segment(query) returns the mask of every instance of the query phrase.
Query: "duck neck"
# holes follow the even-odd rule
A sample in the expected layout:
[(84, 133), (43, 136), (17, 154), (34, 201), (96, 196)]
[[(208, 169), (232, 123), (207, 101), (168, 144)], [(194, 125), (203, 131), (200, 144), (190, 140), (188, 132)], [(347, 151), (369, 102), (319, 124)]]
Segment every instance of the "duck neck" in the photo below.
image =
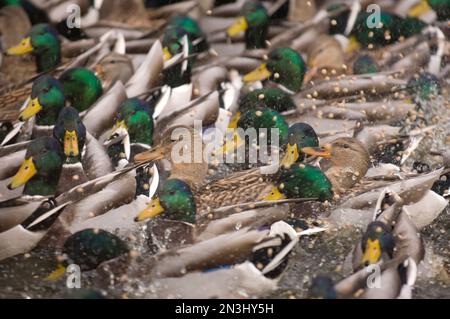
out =
[(55, 106), (51, 107), (48, 107), (41, 110), (38, 114), (36, 118), (36, 124), (42, 126), (51, 126), (55, 124), (57, 120), (58, 116), (59, 113), (63, 106), (59, 108)]
[(25, 195), (36, 196), (34, 195), (49, 196), (54, 195), (57, 187), (59, 176), (51, 176), (47, 177), (41, 176), (35, 176), (25, 185), (24, 192)]
[(61, 61), (61, 57), (60, 46), (59, 42), (56, 38), (49, 41), (47, 46), (36, 53), (36, 63), (38, 72), (46, 72), (50, 71), (54, 69), (59, 65)]
[(191, 82), (191, 63), (189, 60), (187, 68), (183, 73), (182, 67), (183, 63), (179, 63), (163, 72), (164, 84), (166, 84), (173, 88), (188, 84)]
[(266, 24), (267, 25), (260, 26), (256, 28), (249, 28), (245, 33), (245, 37), (246, 49), (252, 50), (253, 49), (262, 49), (266, 48), (266, 42), (268, 29), (268, 25)]

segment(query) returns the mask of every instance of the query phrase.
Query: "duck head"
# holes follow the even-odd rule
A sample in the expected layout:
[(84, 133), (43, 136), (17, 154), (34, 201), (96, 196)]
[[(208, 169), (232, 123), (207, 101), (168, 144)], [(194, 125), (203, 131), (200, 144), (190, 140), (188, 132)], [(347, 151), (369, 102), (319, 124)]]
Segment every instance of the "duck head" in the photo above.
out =
[(102, 83), (95, 74), (95, 73), (85, 68), (72, 68), (65, 71), (59, 78), (64, 90), (64, 94), (68, 102), (80, 112), (87, 110), (90, 106), (94, 104), (103, 93)]
[[(124, 152), (130, 146), (125, 143), (138, 143), (148, 145), (153, 145), (153, 134), (154, 126), (152, 114), (153, 114), (153, 110), (148, 103), (137, 98), (132, 98), (124, 101), (120, 106), (116, 115), (115, 123), (109, 140), (111, 145), (108, 146), (107, 152), (112, 159), (118, 161), (123, 156)], [(117, 139), (119, 139), (120, 143), (113, 142)]]
[(407, 86), (409, 92), (415, 101), (425, 101), (435, 99), (441, 92), (441, 85), (439, 79), (435, 76), (429, 73), (424, 73), (413, 77), (408, 81)]
[[(248, 110), (240, 117), (236, 124), (236, 128), (241, 129), (244, 131), (236, 130), (233, 135), (232, 140), (226, 142), (223, 148), (223, 153), (227, 154), (234, 151), (235, 146), (238, 148), (245, 144), (245, 136), (241, 136), (242, 134), (248, 133), (250, 138), (251, 130), (255, 129), (255, 135), (256, 141), (250, 140), (249, 145), (255, 144), (259, 146), (261, 138), (267, 138), (267, 146), (272, 145), (276, 142), (280, 145), (284, 144), (286, 140), (288, 131), (288, 125), (282, 115), (276, 111), (267, 107), (257, 108)], [(271, 129), (278, 129), (278, 133), (279, 141), (273, 141)]]
[(310, 288), (309, 287), (309, 292), (308, 297), (312, 299), (337, 299), (337, 293), (334, 287), (334, 283), (332, 279), (330, 277), (326, 276), (318, 276), (314, 278)]
[(353, 74), (372, 74), (377, 73), (379, 68), (376, 62), (371, 56), (367, 55), (361, 55), (354, 61), (353, 66)]
[(57, 119), (59, 113), (65, 105), (65, 97), (61, 83), (50, 75), (42, 75), (33, 82), (32, 90), (30, 100), (26, 108), (20, 113), (19, 118), (20, 121), (25, 121), (36, 115), (36, 124), (41, 125), (54, 125)]
[(69, 163), (71, 164), (79, 162), (81, 159), (81, 153), (85, 144), (86, 134), (86, 129), (80, 118), (77, 110), (72, 107), (65, 107), (60, 113), (53, 130), (53, 136), (62, 144), (65, 158), (65, 163)]
[(75, 264), (79, 266), (81, 271), (87, 271), (95, 269), (102, 263), (120, 256), (129, 252), (129, 249), (124, 241), (115, 235), (107, 231), (100, 229), (85, 229), (75, 233), (68, 237), (64, 243), (62, 251), (62, 256), (58, 257), (57, 268), (45, 279), (49, 281), (55, 281), (62, 277), (65, 274), (67, 265)]
[(281, 169), (276, 179), (275, 184), (270, 194), (264, 199), (269, 200), (277, 200), (285, 198), (293, 199), (294, 198), (316, 198), (319, 200), (323, 201), (331, 199), (333, 195), (332, 189), (332, 185), (324, 173), (318, 168), (313, 166), (302, 164), (296, 164), (287, 169)]
[(260, 108), (270, 108), (278, 112), (283, 112), (291, 109), (295, 109), (296, 107), (290, 95), (284, 91), (278, 88), (264, 88), (251, 91), (242, 95), (239, 100), (239, 110), (232, 118), (228, 127), (231, 128), (236, 128), (241, 115), (249, 110)]
[(367, 266), (379, 262), (383, 257), (383, 255), (387, 255), (390, 258), (392, 258), (395, 245), (395, 238), (390, 232), (387, 226), (382, 222), (378, 221), (374, 221), (368, 225), (367, 229), (363, 236), (361, 243), (361, 247), (363, 254), (361, 262), (361, 266)]
[(9, 189), (15, 189), (25, 184), (24, 195), (40, 195), (44, 196), (53, 195), (55, 191), (63, 163), (63, 152), (59, 142), (55, 139), (51, 137), (43, 137), (34, 140), (28, 145), (24, 161), (16, 174), (12, 179), (10, 184), (8, 186)]
[(116, 118), (115, 128), (113, 132), (118, 128), (124, 128), (129, 135), (131, 143), (140, 143), (148, 145), (152, 145), (152, 140), (154, 125), (152, 116), (153, 110), (148, 103), (137, 98), (132, 98), (124, 101), (120, 106), (117, 113)]
[(281, 162), (281, 164), (284, 168), (288, 168), (295, 163), (303, 160), (305, 156), (302, 150), (305, 147), (319, 147), (319, 141), (316, 133), (310, 125), (306, 123), (296, 123), (289, 127), (288, 133), (287, 144), (284, 151), (285, 154)]
[(270, 19), (270, 17), (265, 7), (259, 1), (247, 1), (242, 8), (242, 16), (237, 19), (227, 30), (227, 34), (229, 37), (233, 37), (245, 31), (245, 41), (247, 49), (258, 49), (265, 48)]
[(163, 214), (165, 219), (189, 222), (190, 223), (195, 223), (196, 210), (196, 206), (193, 194), (188, 184), (181, 180), (177, 179), (169, 179), (164, 184), (157, 194), (151, 201), (149, 205), (143, 211), (139, 213), (135, 220), (138, 221), (142, 221)]
[(285, 47), (281, 48), (278, 48), (270, 52), (266, 63), (261, 64), (258, 68), (244, 76), (243, 81), (248, 83), (249, 82), (260, 81), (268, 79), (273, 82), (281, 85), (292, 92), (298, 92), (302, 85), (306, 70), (306, 66), (302, 57), (294, 50), (290, 48)]
[(47, 72), (52, 70), (60, 64), (61, 60), (61, 47), (57, 32), (53, 27), (48, 24), (38, 24), (33, 26), (27, 36), (17, 46), (10, 48), (7, 52), (8, 55), (21, 55), (31, 53), (36, 57), (37, 71), (40, 72)]
[(330, 144), (318, 148), (310, 147), (304, 147), (302, 150), (304, 154), (315, 156), (323, 157), (326, 159), (322, 166), (326, 169), (325, 173), (333, 184), (334, 191), (343, 191), (352, 187), (363, 177), (364, 177), (368, 169), (370, 160), (370, 156), (363, 144), (356, 139), (344, 137), (345, 138), (338, 138)]
[(206, 36), (200, 27), (196, 20), (186, 15), (178, 14), (180, 15), (176, 15), (170, 19), (165, 31), (162, 42), (165, 51), (173, 40), (172, 37), (174, 31), (180, 39), (186, 34), (188, 38), (193, 45), (193, 52), (202, 52), (208, 49), (208, 44), (206, 40)]

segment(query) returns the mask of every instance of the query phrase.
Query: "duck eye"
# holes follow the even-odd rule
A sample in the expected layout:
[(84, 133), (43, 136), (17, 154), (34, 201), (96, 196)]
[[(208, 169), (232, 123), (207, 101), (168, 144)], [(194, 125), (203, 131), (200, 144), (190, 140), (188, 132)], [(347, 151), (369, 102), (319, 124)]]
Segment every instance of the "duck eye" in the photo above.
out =
[(173, 190), (169, 192), (169, 195), (174, 195), (177, 193)]
[(348, 150), (349, 146), (348, 144), (344, 144), (343, 146), (346, 150), (347, 148)]
[(47, 87), (43, 89), (43, 93), (47, 93), (51, 90), (49, 89), (51, 88)]

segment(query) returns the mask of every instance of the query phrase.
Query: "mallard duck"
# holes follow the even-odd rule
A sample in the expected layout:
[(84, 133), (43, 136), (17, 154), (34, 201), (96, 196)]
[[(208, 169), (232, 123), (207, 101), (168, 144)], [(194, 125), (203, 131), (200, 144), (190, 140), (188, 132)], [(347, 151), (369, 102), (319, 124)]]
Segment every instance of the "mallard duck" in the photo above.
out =
[(282, 48), (278, 48), (271, 51), (268, 56), (267, 62), (264, 63), (257, 69), (243, 77), (243, 82), (251, 82), (265, 80), (267, 79), (272, 82), (293, 93), (298, 92), (301, 88), (306, 70), (306, 65), (302, 57), (294, 50), (290, 48), (284, 47)]
[(226, 30), (229, 37), (233, 37), (245, 31), (245, 39), (246, 49), (259, 49), (266, 48), (267, 44), (266, 42), (270, 19), (267, 9), (259, 2), (251, 2), (249, 1), (244, 4), (241, 10), (241, 17), (237, 18), (236, 22)]
[[(103, 93), (101, 82), (92, 71), (84, 68), (70, 68), (60, 75), (58, 80), (50, 75), (43, 75), (36, 79), (33, 83), (30, 96), (22, 111), (17, 108), (17, 103), (13, 102), (10, 107), (9, 118), (13, 117), (14, 112), (17, 120), (24, 122), (36, 116), (35, 125), (32, 135), (37, 136), (48, 134), (54, 124), (59, 113), (66, 103), (72, 105), (80, 112), (86, 111)], [(3, 144), (9, 142), (4, 139)], [(8, 95), (3, 99), (9, 99)], [(9, 140), (15, 137), (10, 136)]]
[(86, 137), (86, 129), (80, 118), (77, 110), (71, 107), (65, 107), (59, 114), (58, 118), (54, 127), (53, 132), (54, 137), (59, 141), (63, 148), (64, 154), (64, 162), (55, 194), (58, 195), (73, 188), (78, 185), (85, 183), (88, 179), (82, 165), (81, 161), (82, 153), (84, 149)]
[[(120, 160), (125, 160), (127, 161), (135, 155), (149, 149), (153, 142), (153, 129), (154, 131), (153, 110), (149, 104), (144, 101), (137, 98), (132, 98), (124, 101), (120, 106), (117, 113), (115, 126), (113, 127), (111, 135), (107, 142), (108, 144), (108, 154), (114, 161), (117, 166)], [(121, 139), (120, 143), (114, 142), (117, 138)]]
[(15, 189), (25, 184), (25, 187), (23, 193), (27, 195), (52, 195), (55, 193), (63, 162), (63, 151), (59, 141), (51, 137), (44, 137), (33, 140), (28, 146), (25, 158), (19, 170), (13, 178), (8, 186), (9, 189)]
[(383, 25), (382, 28), (378, 28), (372, 29), (367, 26), (366, 21), (370, 14), (363, 12), (359, 13), (353, 29), (352, 34), (362, 46), (372, 48), (378, 46), (383, 46), (395, 42), (401, 37), (406, 38), (419, 33), (427, 24), (416, 18), (410, 17), (402, 18), (394, 14), (382, 11), (380, 14), (380, 21)]
[[(319, 276), (315, 277), (310, 288), (309, 294), (309, 298), (318, 299), (352, 299), (356, 298), (369, 299), (411, 299), (412, 291), (417, 275), (417, 266), (412, 258), (403, 259), (396, 258), (380, 265), (381, 274), (381, 287), (378, 288), (375, 283), (369, 288), (367, 284), (368, 280), (374, 280), (368, 276), (374, 272), (370, 266), (364, 268), (335, 284), (330, 276)], [(401, 268), (401, 274), (396, 270)]]
[[(342, 193), (351, 188), (364, 177), (369, 167), (370, 156), (365, 146), (359, 141), (353, 138), (338, 138), (329, 145), (325, 147), (325, 151), (315, 153), (314, 148), (303, 148), (302, 151), (309, 155), (317, 155), (330, 158), (329, 163), (323, 166), (325, 173), (333, 185), (333, 190), (338, 193)], [(328, 169), (326, 166), (330, 165)]]
[[(197, 188), (192, 192), (191, 187), (183, 179), (187, 169), (185, 164), (183, 171), (179, 171), (176, 166), (172, 167), (172, 174), (160, 190), (158, 194), (150, 203), (147, 208), (140, 213), (136, 219), (140, 221), (163, 214), (165, 218), (185, 221), (192, 223), (210, 214), (216, 208), (223, 206), (248, 203), (257, 200), (278, 200), (284, 198), (301, 199), (306, 198), (311, 200), (318, 199), (322, 200), (330, 199), (332, 195), (330, 183), (323, 173), (317, 168), (300, 164), (300, 166), (294, 165), (274, 176), (268, 175), (264, 176), (259, 169), (254, 169), (237, 173), (218, 181), (211, 182)], [(192, 177), (186, 179), (192, 183)], [(214, 218), (214, 214), (210, 215)]]
[(9, 3), (6, 5), (1, 7), (0, 11), (1, 13), (0, 24), (0, 28), (2, 35), (2, 49), (7, 49), (19, 43), (26, 34), (31, 28), (31, 24), (29, 19), (24, 9), (16, 2), (20, 1), (11, 1), (17, 3)]
[(129, 249), (124, 241), (110, 232), (100, 229), (85, 229), (75, 233), (66, 239), (62, 247), (61, 256), (57, 256), (57, 266), (55, 271), (48, 275), (47, 280), (54, 281), (60, 278), (66, 271), (66, 267), (72, 264), (78, 265), (82, 271), (87, 271), (95, 269), (102, 263), (120, 256), (129, 252)]
[(36, 62), (36, 69), (32, 72), (47, 72), (56, 68), (61, 63), (61, 47), (57, 31), (54, 28), (47, 24), (39, 24), (32, 27), (27, 36), (16, 46), (9, 48), (7, 52), (8, 55), (21, 55), (31, 53), (35, 56)]
[[(416, 227), (403, 209), (403, 200), (395, 193), (386, 190), (379, 198), (373, 219), (369, 224), (360, 241), (355, 247), (352, 254), (352, 262), (355, 273), (334, 286), (330, 285), (331, 281), (320, 279), (315, 281), (312, 291), (313, 296), (329, 297), (336, 296), (342, 298), (411, 298), (411, 293), (417, 274), (417, 266), (424, 256), (424, 248)], [(367, 278), (361, 271), (372, 265), (380, 267), (380, 286), (367, 286)]]

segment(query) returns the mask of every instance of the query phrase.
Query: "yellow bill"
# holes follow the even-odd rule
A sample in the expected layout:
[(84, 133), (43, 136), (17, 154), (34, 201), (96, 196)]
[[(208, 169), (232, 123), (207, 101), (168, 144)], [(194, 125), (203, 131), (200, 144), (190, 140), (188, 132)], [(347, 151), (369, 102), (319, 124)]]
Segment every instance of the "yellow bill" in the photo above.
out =
[(237, 124), (241, 116), (241, 112), (237, 112), (232, 118), (228, 126), (228, 128), (236, 129), (237, 128)]
[(361, 262), (363, 265), (370, 264), (374, 264), (378, 262), (381, 256), (381, 247), (378, 239), (374, 240), (373, 241), (369, 238), (366, 243), (365, 251)]
[(326, 147), (305, 147), (301, 149), (301, 152), (307, 155), (319, 157), (330, 158), (331, 156), (331, 148), (328, 146), (324, 146)]
[(349, 42), (346, 48), (346, 53), (351, 53), (359, 49), (360, 49), (361, 45), (360, 44), (355, 36), (351, 36), (349, 40)]
[(7, 50), (7, 54), (10, 55), (21, 55), (29, 53), (33, 51), (33, 48), (31, 42), (31, 38), (29, 37), (25, 37), (21, 42), (21, 43)]
[(148, 219), (153, 218), (163, 213), (164, 209), (161, 205), (159, 197), (155, 197), (145, 209), (139, 213), (135, 220), (139, 222)]
[(32, 117), (38, 113), (42, 110), (42, 107), (37, 97), (35, 98), (30, 100), (26, 108), (20, 113), (19, 118), (20, 121), (25, 121)]
[(414, 6), (408, 11), (408, 15), (414, 17), (418, 17), (432, 10), (432, 8), (431, 8), (426, 0), (422, 0), (421, 2)]
[(56, 281), (60, 279), (65, 273), (66, 272), (66, 268), (61, 264), (59, 264), (55, 270), (44, 279), (46, 281)]
[(37, 171), (35, 165), (34, 165), (32, 157), (31, 157), (27, 159), (26, 159), (22, 162), (21, 166), (16, 174), (12, 179), (11, 182), (8, 186), (9, 189), (15, 189), (27, 183), (32, 177), (36, 175)]
[(164, 61), (167, 61), (171, 59), (172, 57), (172, 55), (167, 47), (164, 47), (163, 50), (163, 55)]
[(274, 201), (284, 199), (287, 197), (283, 194), (282, 194), (278, 188), (279, 187), (274, 186), (271, 191), (264, 199), (264, 200), (269, 201)]
[(248, 28), (248, 24), (245, 18), (246, 17), (240, 17), (236, 19), (236, 20), (227, 30), (227, 34), (230, 38), (231, 37), (235, 36), (242, 32), (246, 31)]
[(282, 166), (286, 168), (288, 168), (295, 163), (298, 159), (300, 155), (298, 151), (298, 147), (296, 143), (294, 145), (288, 144), (287, 147), (285, 155), (282, 160), (281, 163)]
[(64, 152), (66, 156), (78, 156), (79, 154), (78, 140), (77, 135), (75, 130), (70, 132), (66, 130), (64, 138)]
[(247, 74), (243, 77), (243, 81), (247, 83), (252, 82), (264, 80), (269, 78), (272, 74), (267, 68), (267, 64), (263, 62), (258, 68), (251, 72)]

